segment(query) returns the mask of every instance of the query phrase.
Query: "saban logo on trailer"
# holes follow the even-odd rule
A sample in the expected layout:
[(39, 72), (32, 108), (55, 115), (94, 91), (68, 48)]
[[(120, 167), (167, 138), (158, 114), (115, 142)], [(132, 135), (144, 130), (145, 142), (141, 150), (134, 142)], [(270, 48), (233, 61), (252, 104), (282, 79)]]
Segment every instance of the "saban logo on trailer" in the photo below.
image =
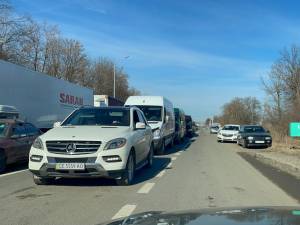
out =
[(82, 106), (83, 104), (83, 99), (82, 97), (78, 97), (63, 93), (60, 93), (60, 103), (70, 105), (75, 105)]

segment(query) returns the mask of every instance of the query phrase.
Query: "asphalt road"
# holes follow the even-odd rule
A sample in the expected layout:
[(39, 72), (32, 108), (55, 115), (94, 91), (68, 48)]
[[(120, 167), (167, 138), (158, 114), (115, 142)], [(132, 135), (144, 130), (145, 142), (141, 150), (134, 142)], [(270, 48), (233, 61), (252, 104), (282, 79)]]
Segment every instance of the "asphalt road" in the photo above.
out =
[(206, 132), (200, 132), (200, 135), (170, 150), (168, 154), (154, 158), (154, 168), (140, 170), (136, 176), (135, 184), (127, 187), (117, 186), (113, 180), (101, 179), (59, 179), (54, 185), (46, 186), (37, 186), (33, 183), (31, 175), (27, 170), (9, 172), (0, 176), (0, 224), (16, 224), (21, 225), (30, 224), (52, 224), (95, 224), (135, 213), (147, 211), (171, 211), (214, 207), (265, 206), (296, 206), (299, 202), (290, 195), (247, 160), (237, 153), (242, 149), (238, 146), (230, 143), (217, 143), (215, 135), (211, 135)]

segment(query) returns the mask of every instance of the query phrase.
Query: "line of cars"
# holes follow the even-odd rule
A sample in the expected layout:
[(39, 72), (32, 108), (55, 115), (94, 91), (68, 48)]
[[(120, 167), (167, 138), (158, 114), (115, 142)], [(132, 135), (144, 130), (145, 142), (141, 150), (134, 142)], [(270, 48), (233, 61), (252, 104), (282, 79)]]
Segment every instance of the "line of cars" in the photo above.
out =
[(258, 125), (242, 125), (232, 124), (228, 124), (221, 127), (217, 126), (219, 125), (214, 125), (210, 127), (210, 133), (216, 133), (217, 135), (217, 141), (220, 142), (236, 142), (236, 143), (244, 148), (255, 147), (271, 147), (272, 145), (272, 137), (269, 131), (263, 128), (262, 126)]
[[(29, 169), (33, 175), (33, 179), (36, 184), (50, 184), (58, 177), (108, 177), (116, 179), (117, 183), (121, 185), (127, 185), (132, 184), (136, 170), (146, 166), (151, 167), (153, 163), (153, 154), (165, 154), (167, 146), (173, 146), (175, 142), (180, 143), (187, 135), (191, 135), (196, 130), (196, 126), (191, 117), (184, 114), (183, 109), (173, 108), (173, 104), (165, 98), (160, 96), (133, 96), (128, 98), (124, 106), (116, 107), (98, 107), (88, 106), (77, 109), (70, 114), (64, 121), (55, 123), (54, 128), (43, 134), (31, 124), (31, 134), (26, 133), (30, 124), (14, 119), (2, 119), (0, 123), (0, 172), (4, 170), (6, 165), (19, 160), (18, 156), (11, 162), (8, 155), (14, 151), (6, 145), (2, 145), (1, 141), (5, 139), (16, 150), (16, 154), (20, 154), (21, 150), (17, 144), (26, 139), (27, 145), (23, 152), (23, 159), (29, 158)], [(24, 126), (23, 133), (19, 131), (19, 126)]]

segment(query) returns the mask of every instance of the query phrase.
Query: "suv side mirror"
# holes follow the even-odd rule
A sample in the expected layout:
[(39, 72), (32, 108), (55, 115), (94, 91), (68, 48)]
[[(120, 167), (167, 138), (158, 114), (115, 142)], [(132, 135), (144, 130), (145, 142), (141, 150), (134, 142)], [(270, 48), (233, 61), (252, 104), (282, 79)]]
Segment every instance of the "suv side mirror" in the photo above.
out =
[(137, 130), (141, 129), (145, 129), (146, 128), (146, 124), (141, 122), (137, 122), (135, 128)]
[(60, 127), (61, 125), (61, 123), (62, 122), (58, 121), (53, 124), (53, 128)]

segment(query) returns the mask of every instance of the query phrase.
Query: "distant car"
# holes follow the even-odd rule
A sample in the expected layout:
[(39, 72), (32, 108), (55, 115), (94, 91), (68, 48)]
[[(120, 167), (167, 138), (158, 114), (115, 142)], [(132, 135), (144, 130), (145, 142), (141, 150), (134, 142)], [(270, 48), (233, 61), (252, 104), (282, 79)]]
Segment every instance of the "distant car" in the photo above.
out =
[(219, 131), (217, 137), (218, 142), (223, 142), (227, 141), (236, 142), (237, 140), (237, 138), (240, 127), (239, 125), (231, 124), (227, 124), (229, 125), (224, 125)]
[(193, 131), (192, 118), (190, 115), (185, 115), (186, 129), (186, 134), (187, 136), (191, 136), (193, 135)]
[(240, 131), (239, 131), (237, 143), (245, 148), (252, 147), (260, 146), (265, 147), (271, 147), (272, 145), (272, 138), (269, 132), (265, 130), (262, 126), (254, 125), (245, 125), (240, 127)]
[(183, 110), (178, 108), (174, 108), (175, 120), (175, 142), (179, 143), (180, 142), (183, 140), (186, 134), (186, 128), (185, 115)]
[(210, 134), (217, 134), (219, 131), (220, 127), (218, 126), (211, 126), (210, 129)]
[(29, 123), (25, 123), (25, 122), (13, 119), (0, 119), (0, 173), (5, 171), (7, 165), (10, 164), (22, 161), (27, 161), (30, 149), (33, 142), (41, 133), (41, 131), (33, 125)]

